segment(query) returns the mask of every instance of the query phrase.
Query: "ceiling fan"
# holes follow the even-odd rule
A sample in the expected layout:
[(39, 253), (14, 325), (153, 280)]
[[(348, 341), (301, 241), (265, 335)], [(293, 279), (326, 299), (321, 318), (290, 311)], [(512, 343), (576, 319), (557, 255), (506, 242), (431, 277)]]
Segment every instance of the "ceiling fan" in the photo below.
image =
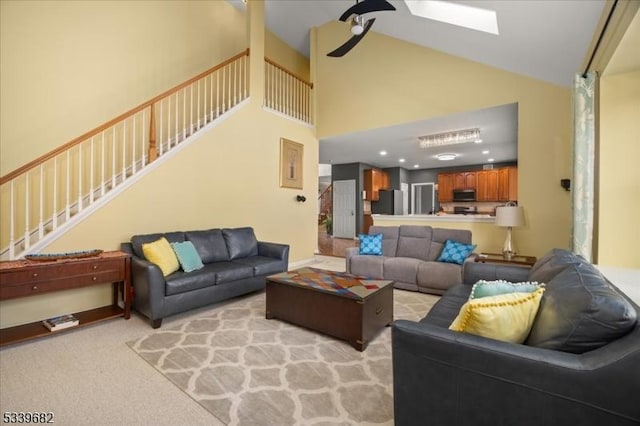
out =
[(351, 32), (353, 36), (341, 46), (327, 54), (327, 56), (334, 57), (342, 57), (351, 50), (354, 46), (360, 42), (370, 29), (376, 18), (371, 18), (365, 22), (362, 15), (371, 12), (396, 10), (396, 8), (386, 0), (356, 0), (356, 4), (347, 9), (339, 18), (340, 21), (345, 22), (353, 15), (355, 15), (351, 20)]

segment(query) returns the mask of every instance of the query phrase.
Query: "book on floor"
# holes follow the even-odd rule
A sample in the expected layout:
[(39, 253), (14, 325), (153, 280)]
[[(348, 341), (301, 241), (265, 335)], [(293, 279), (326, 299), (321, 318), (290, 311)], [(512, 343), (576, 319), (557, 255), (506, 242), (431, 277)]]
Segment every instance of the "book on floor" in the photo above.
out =
[(64, 315), (48, 319), (42, 321), (44, 326), (48, 328), (51, 331), (55, 331), (79, 325), (79, 320), (75, 316), (71, 314)]

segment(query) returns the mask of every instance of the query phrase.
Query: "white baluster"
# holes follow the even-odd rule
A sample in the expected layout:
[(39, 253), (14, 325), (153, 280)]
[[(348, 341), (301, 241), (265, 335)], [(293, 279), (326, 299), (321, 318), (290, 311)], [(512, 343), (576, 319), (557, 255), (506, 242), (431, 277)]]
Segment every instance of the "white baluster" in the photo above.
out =
[(38, 240), (42, 239), (44, 235), (44, 168), (42, 163), (40, 166), (40, 176), (39, 199), (39, 215), (38, 236)]
[(112, 161), (112, 173), (111, 177), (112, 181), (112, 188), (110, 189), (114, 189), (116, 186), (117, 181), (116, 180), (116, 127), (115, 124), (112, 128), (112, 157), (111, 155)]
[(222, 77), (222, 111), (223, 113), (226, 111), (225, 96), (225, 80), (226, 70), (226, 66), (221, 69)]
[(15, 255), (15, 214), (14, 191), (14, 180), (11, 180), (10, 185), (10, 234), (9, 251), (9, 255), (10, 259), (14, 259)]
[[(186, 116), (186, 88), (182, 89), (183, 100), (182, 104), (183, 104), (182, 116), (182, 120), (183, 134), (182, 139), (183, 141), (186, 137), (186, 125), (187, 121)], [(177, 140), (176, 143), (177, 145)]]
[(24, 251), (28, 250), (30, 246), (29, 223), (29, 209), (30, 205), (29, 201), (29, 171), (25, 175), (25, 222), (24, 245)]
[(57, 177), (57, 171), (58, 167), (57, 160), (58, 156), (54, 156), (54, 164), (53, 187), (53, 197), (52, 218), (53, 230), (57, 229), (57, 221), (58, 217), (57, 210), (57, 188), (58, 184)]
[(122, 129), (122, 149), (121, 147), (122, 153), (122, 173), (121, 171), (122, 176), (121, 183), (125, 182), (127, 178), (126, 173), (126, 122), (126, 118), (123, 122)]
[(189, 102), (190, 106), (189, 123), (189, 135), (190, 137), (193, 132), (193, 106), (194, 102), (193, 91), (193, 84), (192, 84), (188, 87), (190, 87), (190, 97)]
[(238, 100), (237, 95), (237, 82), (238, 78), (237, 73), (238, 73), (237, 68), (237, 61), (233, 61), (233, 92), (234, 106), (237, 105)]
[[(160, 155), (162, 155), (163, 136), (164, 128), (164, 113), (163, 111), (164, 99), (160, 101), (159, 110), (159, 139), (157, 143), (160, 145)], [(170, 131), (169, 128), (169, 123), (167, 123), (167, 133), (168, 135)], [(169, 97), (169, 101), (170, 103), (170, 99)], [(169, 121), (171, 120), (166, 120)]]
[[(201, 80), (198, 80), (197, 97), (197, 128), (200, 129), (200, 120), (201, 116), (200, 106), (201, 98), (200, 100), (201, 90), (200, 86)], [(206, 80), (205, 81), (205, 85), (207, 85), (206, 84)], [(207, 87), (205, 86), (205, 91)], [(205, 104), (206, 102), (206, 97), (205, 99)], [(205, 107), (206, 109), (206, 104)]]
[[(145, 154), (149, 151), (145, 149), (145, 145), (147, 144), (148, 140), (146, 133), (147, 128), (146, 113), (146, 107), (142, 112), (142, 143), (141, 164), (141, 168), (144, 168), (146, 165), (147, 154)], [(152, 103), (150, 109), (154, 107)]]
[(93, 136), (90, 140), (90, 171), (89, 194), (89, 205), (93, 204), (94, 200), (94, 141)]
[(105, 138), (106, 130), (102, 132), (101, 143), (101, 192), (101, 197), (105, 195), (105, 170), (106, 166), (105, 163), (106, 159), (105, 148)]
[(82, 177), (82, 144), (79, 144), (78, 147), (78, 198), (77, 207), (78, 207), (77, 211), (79, 212), (81, 211), (83, 207), (82, 202), (82, 185), (83, 181)]
[[(178, 101), (178, 92), (175, 92), (175, 115), (174, 119), (175, 123), (175, 130), (174, 143), (177, 143), (179, 135), (179, 127), (178, 120), (179, 116)], [(170, 139), (168, 142), (169, 146), (171, 145)]]
[(220, 113), (220, 71), (216, 71), (216, 118), (219, 117)]
[(136, 116), (135, 114), (132, 118), (133, 123), (132, 124), (132, 147), (131, 151), (132, 157), (132, 175), (136, 173), (137, 168), (136, 163), (137, 163), (136, 152)]

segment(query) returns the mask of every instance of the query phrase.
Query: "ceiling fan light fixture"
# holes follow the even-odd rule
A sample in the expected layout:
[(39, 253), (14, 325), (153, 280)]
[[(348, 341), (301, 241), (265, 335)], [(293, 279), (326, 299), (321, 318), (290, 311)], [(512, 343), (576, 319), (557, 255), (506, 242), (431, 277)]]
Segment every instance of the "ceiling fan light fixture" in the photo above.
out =
[(364, 30), (364, 20), (361, 15), (356, 15), (352, 20), (351, 22), (351, 26), (350, 30), (353, 35), (357, 36), (361, 34)]

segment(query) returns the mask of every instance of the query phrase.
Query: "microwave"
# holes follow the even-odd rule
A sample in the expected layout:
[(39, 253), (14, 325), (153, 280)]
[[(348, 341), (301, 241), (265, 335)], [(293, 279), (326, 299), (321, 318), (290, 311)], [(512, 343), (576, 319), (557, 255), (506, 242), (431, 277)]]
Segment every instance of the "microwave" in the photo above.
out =
[(453, 192), (453, 201), (456, 202), (472, 201), (476, 201), (476, 191), (473, 189), (454, 189)]

